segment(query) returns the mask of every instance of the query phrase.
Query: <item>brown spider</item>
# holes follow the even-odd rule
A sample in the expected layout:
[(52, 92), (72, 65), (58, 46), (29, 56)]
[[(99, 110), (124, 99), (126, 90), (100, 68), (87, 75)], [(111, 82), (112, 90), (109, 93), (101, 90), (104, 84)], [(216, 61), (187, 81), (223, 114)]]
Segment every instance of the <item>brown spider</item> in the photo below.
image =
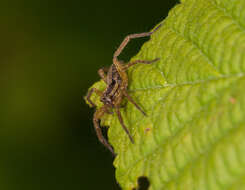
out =
[[(130, 39), (149, 36), (158, 29), (161, 25), (161, 24), (151, 32), (147, 32), (138, 34), (133, 34), (126, 36), (121, 44), (114, 54), (113, 59), (113, 64), (107, 69), (103, 68), (98, 70), (98, 74), (107, 85), (106, 89), (103, 92), (95, 88), (90, 89), (86, 97), (87, 101), (94, 107), (95, 105), (90, 98), (93, 92), (94, 92), (100, 96), (100, 100), (104, 105), (95, 112), (93, 117), (93, 121), (96, 133), (98, 138), (101, 143), (111, 151), (113, 155), (115, 155), (112, 148), (103, 135), (100, 127), (99, 122), (100, 118), (106, 113), (112, 114), (111, 109), (114, 107), (120, 123), (124, 130), (127, 134), (132, 143), (134, 143), (134, 141), (123, 121), (120, 111), (121, 103), (125, 96), (143, 115), (147, 115), (145, 113), (136, 103), (127, 92), (128, 80), (126, 70), (130, 67), (138, 63), (150, 64), (158, 60), (158, 58), (150, 61), (142, 60), (136, 60), (127, 64), (123, 64), (123, 62), (118, 60), (117, 58), (130, 40)], [(107, 75), (104, 73), (107, 72)]]

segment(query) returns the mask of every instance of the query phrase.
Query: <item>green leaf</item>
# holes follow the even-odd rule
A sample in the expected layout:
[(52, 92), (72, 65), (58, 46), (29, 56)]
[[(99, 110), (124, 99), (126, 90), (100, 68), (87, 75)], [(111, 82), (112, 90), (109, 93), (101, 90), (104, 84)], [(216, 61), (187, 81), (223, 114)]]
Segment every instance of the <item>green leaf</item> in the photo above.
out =
[[(151, 60), (161, 58), (157, 62), (150, 65), (139, 64), (134, 66), (128, 71), (129, 81), (129, 93), (134, 99), (146, 112), (148, 116), (143, 116), (132, 104), (127, 102), (126, 106), (121, 108), (124, 121), (136, 143), (132, 144), (120, 124), (115, 114), (111, 115), (105, 115), (102, 119), (102, 124), (109, 127), (109, 140), (117, 154), (114, 163), (116, 170), (116, 178), (122, 188), (126, 190), (138, 187), (137, 179), (142, 176), (146, 176), (150, 182), (150, 189), (154, 190), (167, 189), (194, 190), (215, 189), (219, 190), (230, 189), (245, 189), (245, 79), (244, 75), (245, 67), (245, 0), (182, 0), (182, 2), (174, 7), (164, 21), (162, 27), (152, 35), (150, 40), (144, 44), (137, 56), (132, 59)], [(99, 89), (105, 89), (105, 84), (101, 81), (93, 85)], [(99, 105), (99, 97), (95, 95), (91, 98)]]

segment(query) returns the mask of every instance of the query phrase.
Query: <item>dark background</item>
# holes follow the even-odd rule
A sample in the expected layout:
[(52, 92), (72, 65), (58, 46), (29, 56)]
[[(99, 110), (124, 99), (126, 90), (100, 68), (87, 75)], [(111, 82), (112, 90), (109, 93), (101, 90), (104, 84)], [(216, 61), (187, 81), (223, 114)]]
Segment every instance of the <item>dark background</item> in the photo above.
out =
[[(148, 31), (166, 17), (168, 10), (176, 4), (178, 0), (146, 1), (135, 1), (131, 0), (117, 1), (84, 1), (72, 0), (68, 1), (58, 0), (43, 1), (37, 0), (10, 0), (0, 2), (0, 128), (0, 189), (7, 190), (51, 189), (69, 190), (82, 189), (120, 189), (114, 177), (113, 158), (110, 153), (97, 140), (92, 123), (93, 110), (86, 105), (83, 99), (89, 87), (98, 80), (97, 69), (111, 64), (113, 53), (127, 34)], [(143, 42), (149, 39), (139, 39), (131, 42), (120, 58), (126, 60), (136, 54)]]

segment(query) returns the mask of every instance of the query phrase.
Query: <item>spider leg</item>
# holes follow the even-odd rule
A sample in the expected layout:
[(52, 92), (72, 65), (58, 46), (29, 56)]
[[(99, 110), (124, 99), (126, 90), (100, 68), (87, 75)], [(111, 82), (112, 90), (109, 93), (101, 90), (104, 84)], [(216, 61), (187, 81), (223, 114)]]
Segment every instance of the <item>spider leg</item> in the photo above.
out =
[(94, 107), (95, 107), (95, 105), (91, 99), (91, 95), (93, 94), (94, 91), (97, 95), (101, 96), (102, 94), (103, 93), (99, 90), (95, 88), (91, 88), (88, 93), (86, 97), (85, 97), (88, 102)]
[(104, 106), (103, 106), (94, 113), (93, 121), (95, 130), (96, 132), (96, 134), (99, 140), (105, 147), (109, 149), (111, 153), (115, 156), (115, 154), (112, 147), (111, 146), (105, 138), (102, 133), (99, 123), (100, 118), (104, 115), (105, 112), (106, 114), (107, 108)]
[(123, 67), (121, 63), (117, 58), (128, 43), (131, 39), (143, 37), (149, 36), (155, 32), (162, 24), (159, 24), (153, 31), (149, 32), (135, 34), (131, 34), (125, 37), (124, 39), (118, 48), (115, 52), (113, 56), (113, 63), (116, 67), (116, 68), (119, 73), (121, 77), (124, 82), (125, 86), (126, 86), (128, 81), (127, 76), (127, 75), (124, 71)]
[(116, 59), (120, 54), (125, 47), (131, 39), (143, 37), (149, 36), (154, 32), (144, 32), (146, 33), (133, 34), (127, 35), (122, 42), (114, 54), (113, 59)]
[(148, 116), (146, 114), (139, 105), (136, 104), (136, 103), (129, 94), (125, 91), (124, 90), (124, 94), (127, 99), (140, 111), (143, 115)]
[(108, 70), (108, 68), (102, 68), (98, 70), (98, 73), (99, 75), (105, 83), (107, 83), (105, 71), (106, 73)]
[(136, 60), (125, 65), (124, 66), (124, 70), (126, 70), (130, 67), (138, 63), (149, 64), (150, 64), (159, 60), (159, 58), (157, 58), (153, 60), (148, 61), (150, 60)]
[(125, 37), (125, 38), (122, 43), (121, 43), (119, 47), (114, 54), (113, 59), (113, 63), (115, 59), (116, 61), (117, 59), (117, 58), (125, 47), (130, 40), (136, 38), (144, 37), (149, 36), (155, 32), (162, 24), (160, 24), (151, 32), (147, 32), (135, 34), (131, 34)]
[(124, 123), (120, 112), (119, 107), (115, 107), (116, 113), (118, 117), (119, 121), (123, 128), (126, 133), (130, 139), (131, 142), (134, 143), (134, 141), (127, 128)]

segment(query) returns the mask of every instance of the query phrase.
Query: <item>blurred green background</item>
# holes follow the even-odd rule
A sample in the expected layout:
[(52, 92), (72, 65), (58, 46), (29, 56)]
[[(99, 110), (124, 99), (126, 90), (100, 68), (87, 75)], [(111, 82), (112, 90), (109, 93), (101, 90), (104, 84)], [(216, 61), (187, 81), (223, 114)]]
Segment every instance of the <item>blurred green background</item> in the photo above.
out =
[[(176, 4), (178, 0), (146, 1), (85, 1), (72, 0), (68, 1), (58, 0), (44, 1), (34, 0), (10, 1), (1, 1), (0, 6), (0, 83), (1, 87), (0, 104), (0, 189), (7, 190), (52, 189), (120, 189), (115, 180), (112, 155), (98, 141), (93, 128), (92, 119), (94, 110), (88, 107), (83, 100), (88, 88), (95, 82), (99, 80), (97, 69), (111, 64), (113, 53), (127, 34), (148, 31), (166, 17), (169, 9)], [(131, 57), (136, 54), (140, 47), (148, 38), (132, 41), (123, 53), (120, 58), (127, 61)]]

